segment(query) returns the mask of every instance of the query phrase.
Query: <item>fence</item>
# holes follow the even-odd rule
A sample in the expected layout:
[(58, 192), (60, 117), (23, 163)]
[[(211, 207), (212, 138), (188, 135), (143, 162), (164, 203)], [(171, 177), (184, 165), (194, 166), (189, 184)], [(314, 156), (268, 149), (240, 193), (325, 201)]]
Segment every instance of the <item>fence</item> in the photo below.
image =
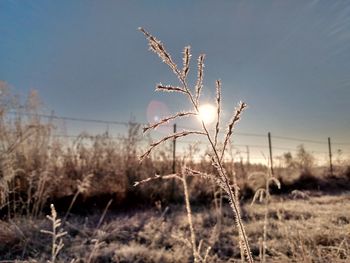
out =
[[(246, 154), (245, 161), (248, 163), (269, 163), (273, 174), (274, 163), (276, 160), (276, 154), (278, 157), (281, 153), (290, 152), (298, 152), (297, 147), (293, 148), (289, 146), (294, 143), (295, 147), (301, 144), (318, 145), (317, 150), (313, 146), (310, 152), (310, 146), (307, 150), (315, 156), (319, 163), (328, 163), (330, 172), (332, 175), (333, 171), (334, 154), (332, 151), (335, 145), (338, 149), (337, 153), (346, 154), (350, 154), (350, 142), (335, 142), (329, 137), (325, 137), (325, 141), (316, 140), (305, 138), (299, 138), (276, 135), (269, 132), (267, 134), (263, 134), (243, 132), (235, 132), (235, 137), (248, 137), (257, 138), (263, 143), (259, 144), (246, 143), (240, 144), (235, 141), (234, 146), (238, 155), (243, 159), (242, 154)], [(67, 122), (93, 123), (106, 125), (106, 130), (108, 131), (111, 125), (122, 126), (126, 128), (132, 125), (145, 125), (147, 124), (133, 121), (115, 121), (92, 119), (69, 117), (35, 113), (35, 114), (24, 112), (8, 112), (13, 115), (19, 114), (27, 116), (34, 116), (54, 120), (59, 120)], [(174, 140), (172, 143), (173, 170), (175, 171), (177, 149), (181, 151), (181, 147), (177, 147), (178, 143), (184, 144), (197, 143), (205, 146), (207, 143), (203, 141), (185, 140)], [(168, 130), (175, 132), (178, 128), (187, 129), (192, 129), (191, 127), (183, 126), (176, 124), (171, 125), (167, 124), (170, 129)], [(54, 134), (55, 137), (61, 137), (74, 139), (80, 136), (67, 133), (62, 133), (60, 134)], [(144, 141), (149, 141), (146, 139), (140, 139)], [(323, 156), (323, 160), (321, 162), (321, 156)], [(281, 141), (284, 142), (281, 147)], [(118, 135), (115, 139), (119, 139)], [(289, 147), (286, 147), (286, 142)]]

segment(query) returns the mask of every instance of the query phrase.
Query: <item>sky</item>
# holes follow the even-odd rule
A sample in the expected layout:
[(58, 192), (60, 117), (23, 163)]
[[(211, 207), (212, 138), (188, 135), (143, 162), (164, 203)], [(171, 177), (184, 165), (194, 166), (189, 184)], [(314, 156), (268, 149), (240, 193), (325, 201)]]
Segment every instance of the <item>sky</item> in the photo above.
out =
[[(247, 102), (248, 107), (236, 129), (238, 133), (266, 134), (270, 131), (274, 135), (309, 139), (326, 142), (328, 136), (335, 142), (349, 142), (350, 120), (350, 2), (346, 1), (198, 1), (168, 1), (164, 0), (134, 1), (92, 1), (0, 0), (0, 79), (6, 82), (17, 93), (26, 95), (32, 88), (37, 90), (48, 111), (52, 110), (59, 116), (120, 121), (136, 120), (143, 123), (149, 121), (150, 114), (167, 114), (190, 109), (189, 101), (180, 94), (165, 94), (153, 92), (157, 83), (178, 85), (177, 80), (167, 66), (154, 54), (148, 50), (147, 41), (137, 28), (141, 26), (162, 41), (176, 62), (181, 66), (183, 46), (191, 45), (192, 53), (190, 80), (193, 85), (196, 75), (196, 61), (199, 54), (206, 53), (203, 103), (215, 100), (215, 80), (220, 79), (222, 83), (223, 101), (223, 122), (227, 121), (239, 101)], [(238, 144), (266, 144), (266, 138), (238, 137)], [(304, 142), (275, 140), (282, 147), (293, 147)], [(338, 143), (337, 148), (350, 152), (350, 145)], [(187, 126), (196, 125), (195, 121), (183, 120), (179, 125)], [(320, 151), (326, 151), (327, 145), (309, 145)], [(81, 124), (80, 129), (94, 130), (93, 124)]]

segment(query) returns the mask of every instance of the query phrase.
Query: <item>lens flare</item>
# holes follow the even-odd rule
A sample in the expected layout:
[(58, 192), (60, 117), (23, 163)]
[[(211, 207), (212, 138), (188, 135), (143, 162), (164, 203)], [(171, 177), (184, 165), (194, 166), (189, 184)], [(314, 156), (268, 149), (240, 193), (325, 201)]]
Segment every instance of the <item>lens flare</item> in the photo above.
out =
[[(146, 113), (147, 115), (147, 119), (149, 123), (154, 123), (159, 122), (162, 118), (170, 116), (170, 112), (166, 104), (160, 101), (152, 100), (148, 105)], [(157, 128), (157, 131), (163, 133), (169, 133), (172, 131), (172, 127), (168, 126), (162, 126)]]

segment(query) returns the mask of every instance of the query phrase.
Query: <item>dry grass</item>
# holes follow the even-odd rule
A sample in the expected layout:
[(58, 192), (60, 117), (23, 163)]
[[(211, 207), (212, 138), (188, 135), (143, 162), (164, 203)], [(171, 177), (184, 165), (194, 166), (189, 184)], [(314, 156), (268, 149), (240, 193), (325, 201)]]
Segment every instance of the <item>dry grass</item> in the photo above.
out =
[[(65, 262), (75, 259), (79, 262), (87, 262), (94, 250), (91, 262), (193, 262), (193, 255), (190, 247), (186, 245), (185, 236), (189, 235), (187, 215), (184, 206), (170, 206), (170, 210), (164, 219), (161, 210), (156, 208), (108, 215), (98, 231), (94, 231), (101, 215), (90, 215), (87, 220), (83, 217), (75, 216), (65, 228), (68, 233), (63, 239), (65, 245), (64, 249), (60, 252), (59, 259)], [(290, 198), (272, 197), (268, 216), (270, 228), (268, 232), (266, 256), (266, 262), (348, 262), (350, 258), (350, 217), (348, 212), (350, 208), (350, 193), (334, 196), (324, 195), (313, 193), (308, 200), (294, 200)], [(6, 242), (2, 241), (2, 260), (8, 259), (42, 259), (51, 257), (51, 252), (47, 245), (49, 241), (44, 234), (40, 234), (39, 229), (49, 229), (49, 225), (46, 219), (36, 219), (32, 221), (22, 220), (12, 221), (8, 223), (1, 222), (1, 229), (7, 229)], [(211, 251), (208, 256), (208, 262), (240, 262), (240, 250), (235, 248), (239, 241), (237, 237), (237, 230), (232, 229), (229, 206), (224, 205), (223, 209), (222, 228), (219, 239), (214, 243)], [(252, 250), (253, 255), (259, 257), (259, 239), (262, 235), (265, 217), (265, 204), (256, 204), (252, 206), (248, 204), (243, 207), (247, 233), (253, 245)], [(209, 229), (216, 225), (216, 210), (194, 205), (192, 213), (198, 239), (210, 240)], [(98, 239), (100, 244), (96, 249), (94, 239)], [(22, 239), (26, 235), (26, 242)]]
[(259, 251), (259, 257), (261, 262), (265, 263), (266, 261), (267, 239), (268, 228), (269, 222), (269, 211), (271, 195), (270, 190), (270, 184), (274, 183), (278, 188), (279, 189), (281, 188), (281, 184), (280, 184), (279, 180), (274, 177), (270, 169), (265, 173), (253, 173), (249, 175), (250, 178), (256, 176), (254, 177), (259, 176), (264, 178), (265, 180), (265, 187), (259, 188), (257, 189), (255, 193), (252, 202), (252, 206), (258, 199), (260, 203), (261, 202), (264, 202), (265, 206), (265, 213), (264, 218), (263, 233), (262, 237), (261, 242), (262, 243)]
[(51, 204), (51, 215), (47, 215), (47, 217), (51, 222), (52, 226), (51, 231), (49, 230), (42, 229), (41, 232), (42, 233), (46, 234), (52, 237), (51, 254), (51, 260), (48, 260), (49, 263), (53, 263), (56, 262), (56, 259), (59, 253), (62, 249), (64, 245), (62, 239), (62, 237), (66, 235), (67, 233), (61, 228), (61, 221), (62, 220), (57, 217), (57, 213), (53, 204)]
[[(247, 106), (245, 103), (241, 102), (235, 110), (231, 119), (228, 123), (228, 128), (223, 140), (223, 144), (222, 148), (218, 148), (218, 138), (221, 114), (221, 83), (218, 79), (216, 82), (216, 90), (217, 116), (214, 135), (209, 132), (209, 128), (203, 119), (201, 122), (202, 129), (198, 130), (177, 132), (164, 137), (158, 141), (152, 143), (145, 153), (141, 156), (141, 160), (145, 159), (158, 146), (170, 140), (174, 140), (191, 135), (195, 135), (204, 136), (210, 144), (210, 150), (207, 154), (210, 158), (213, 166), (216, 170), (216, 173), (212, 174), (183, 169), (185, 174), (196, 175), (194, 174), (202, 175), (205, 179), (214, 181), (226, 194), (229, 200), (234, 216), (234, 221), (239, 231), (240, 245), (242, 251), (248, 262), (253, 262), (248, 239), (241, 216), (238, 192), (238, 187), (235, 183), (235, 181), (231, 181), (224, 166), (224, 157), (236, 124), (240, 120), (242, 113)], [(183, 54), (183, 69), (180, 70), (167, 51), (162, 43), (141, 27), (140, 31), (145, 35), (148, 40), (150, 50), (157, 54), (170, 68), (178, 78), (181, 86), (179, 87), (158, 85), (156, 90), (172, 92), (183, 93), (190, 102), (193, 111), (182, 113), (177, 113), (172, 116), (163, 119), (156, 123), (145, 127), (144, 131), (150, 130), (167, 123), (171, 120), (175, 120), (181, 117), (187, 117), (200, 116), (200, 109), (201, 103), (200, 99), (203, 82), (203, 61), (204, 55), (200, 55), (198, 59), (198, 77), (194, 91), (191, 91), (187, 81), (191, 56), (190, 47), (185, 47)], [(191, 231), (191, 236), (194, 259), (195, 262), (199, 262), (199, 256), (196, 248), (197, 246), (193, 231)], [(189, 213), (189, 219), (190, 227), (192, 230), (191, 217)], [(186, 190), (186, 182), (184, 184)]]

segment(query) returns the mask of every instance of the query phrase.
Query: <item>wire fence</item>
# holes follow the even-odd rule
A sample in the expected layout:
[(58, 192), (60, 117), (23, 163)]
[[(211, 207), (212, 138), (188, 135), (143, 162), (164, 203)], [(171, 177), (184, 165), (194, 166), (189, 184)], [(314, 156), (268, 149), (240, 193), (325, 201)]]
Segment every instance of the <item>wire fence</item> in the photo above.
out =
[[(266, 163), (270, 148), (275, 159), (279, 157), (285, 152), (295, 153), (299, 152), (298, 145), (307, 145), (307, 150), (312, 154), (319, 163), (325, 162), (330, 158), (337, 154), (338, 158), (349, 159), (350, 151), (350, 141), (348, 142), (333, 141), (332, 137), (331, 145), (326, 136), (324, 141), (307, 138), (291, 137), (272, 134), (271, 139), (272, 143), (268, 141), (268, 134), (264, 134), (244, 132), (234, 132), (235, 136), (249, 138), (243, 143), (239, 143), (240, 140), (235, 139), (233, 146), (238, 156), (248, 162), (261, 162)], [(111, 126), (121, 126), (127, 129), (132, 125), (139, 125), (141, 126), (149, 124), (135, 121), (118, 121), (95, 119), (60, 116), (52, 114), (45, 114), (22, 112), (12, 111), (8, 114), (15, 115), (22, 115), (30, 117), (38, 117), (53, 121), (76, 122), (94, 124), (104, 124), (108, 132)], [(183, 140), (179, 140), (175, 141), (181, 145), (186, 145), (195, 143), (207, 148), (208, 144), (206, 141), (191, 140), (185, 139)], [(76, 134), (64, 133), (56, 133), (52, 135), (55, 137), (62, 138), (75, 139), (81, 137), (81, 131)], [(125, 130), (124, 133), (117, 136), (109, 135), (110, 138), (118, 140), (125, 136)], [(178, 125), (176, 126), (181, 129), (193, 130), (193, 127)], [(145, 143), (149, 142), (149, 138), (141, 138), (138, 140)], [(251, 138), (254, 138), (257, 143), (250, 143)], [(173, 127), (173, 124), (164, 124), (170, 128)], [(331, 146), (333, 146), (333, 152), (330, 150)], [(223, 128), (219, 133), (224, 133)], [(181, 150), (180, 146), (177, 150)]]

